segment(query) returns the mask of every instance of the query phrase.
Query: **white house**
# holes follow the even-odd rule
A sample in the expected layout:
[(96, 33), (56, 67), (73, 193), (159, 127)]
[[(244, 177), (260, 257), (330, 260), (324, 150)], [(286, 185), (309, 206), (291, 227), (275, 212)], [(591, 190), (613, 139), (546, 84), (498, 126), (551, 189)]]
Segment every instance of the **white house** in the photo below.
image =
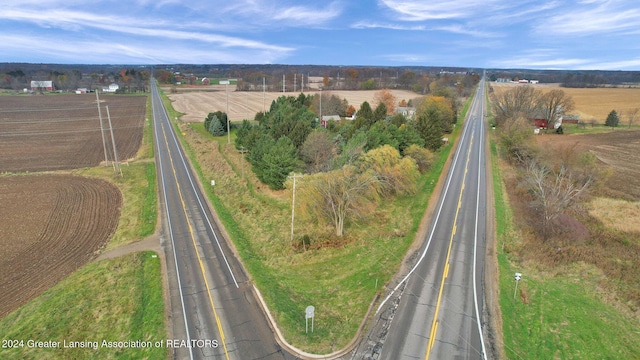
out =
[(119, 85), (115, 83), (113, 83), (108, 86), (110, 87), (103, 87), (103, 92), (109, 92), (113, 93), (117, 92), (118, 89), (119, 91)]

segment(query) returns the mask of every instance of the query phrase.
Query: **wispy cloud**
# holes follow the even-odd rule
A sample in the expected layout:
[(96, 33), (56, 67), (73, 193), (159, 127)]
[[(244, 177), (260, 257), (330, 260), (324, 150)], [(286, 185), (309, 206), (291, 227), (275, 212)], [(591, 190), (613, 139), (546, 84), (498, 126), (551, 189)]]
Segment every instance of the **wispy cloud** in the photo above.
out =
[[(0, 19), (28, 22), (34, 23), (42, 27), (58, 27), (65, 30), (74, 31), (79, 31), (83, 29), (92, 28), (108, 31), (112, 33), (120, 33), (131, 35), (151, 37), (163, 39), (188, 40), (214, 44), (224, 47), (237, 47), (284, 52), (292, 51), (292, 48), (267, 44), (262, 42), (212, 33), (205, 33), (189, 31), (171, 30), (170, 22), (162, 19), (155, 21), (131, 18), (123, 16), (112, 16), (65, 10), (55, 10), (44, 13), (40, 13), (15, 10), (10, 10), (0, 13)], [(131, 26), (135, 24), (140, 26)]]
[(500, 0), (488, 0), (484, 1), (474, 0), (461, 0), (453, 2), (445, 0), (422, 1), (400, 0), (379, 0), (379, 3), (398, 14), (401, 20), (410, 21), (418, 21), (442, 19), (466, 19), (471, 17), (480, 12), (488, 7), (492, 7), (496, 3), (500, 3)]
[(396, 30), (405, 31), (423, 31), (427, 28), (423, 25), (408, 25), (385, 23), (380, 23), (365, 21), (359, 21), (349, 26), (355, 29), (375, 29), (375, 28)]
[(307, 26), (315, 26), (322, 25), (340, 16), (343, 10), (341, 3), (337, 1), (333, 1), (325, 5), (324, 3), (318, 6), (306, 6), (300, 5), (296, 2), (278, 4), (277, 2), (264, 0), (238, 0), (220, 8), (220, 11), (227, 16), (236, 19), (243, 19), (243, 24), (250, 27), (258, 25), (265, 25), (275, 28)]
[(535, 27), (536, 32), (540, 33), (575, 36), (580, 35), (621, 33), (626, 34), (640, 34), (640, 10), (635, 1), (592, 1), (586, 2), (582, 1), (579, 6), (570, 8), (564, 8), (563, 11), (541, 20)]

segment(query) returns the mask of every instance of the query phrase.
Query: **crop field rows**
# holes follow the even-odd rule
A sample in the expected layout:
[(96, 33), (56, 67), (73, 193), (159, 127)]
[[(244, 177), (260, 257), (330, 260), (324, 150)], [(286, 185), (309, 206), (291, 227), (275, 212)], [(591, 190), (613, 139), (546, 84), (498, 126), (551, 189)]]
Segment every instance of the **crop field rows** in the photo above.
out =
[(118, 224), (123, 200), (119, 188), (106, 180), (63, 174), (23, 174), (99, 166), (105, 159), (105, 146), (109, 161), (114, 160), (106, 106), (109, 108), (118, 155), (121, 161), (135, 157), (142, 141), (147, 96), (102, 96), (101, 107), (106, 142), (104, 146), (95, 95), (63, 95), (0, 96), (0, 174), (0, 220), (0, 319), (37, 296), (91, 260), (112, 237)]
[(0, 263), (0, 318), (6, 315), (64, 278), (91, 259), (96, 251), (108, 241), (117, 226), (122, 199), (117, 187), (105, 181), (69, 175), (22, 175), (19, 176), (0, 177), (0, 218), (5, 220), (0, 228), (0, 248), (2, 252)]
[(104, 133), (108, 161), (114, 160), (106, 106), (108, 106), (117, 146), (116, 150), (121, 161), (134, 157), (141, 143), (145, 109), (146, 97), (120, 96), (104, 96), (101, 100), (102, 124), (104, 131), (101, 135), (101, 124), (95, 97), (91, 95), (62, 95), (40, 96), (12, 96), (0, 97), (0, 172), (48, 171), (96, 166), (105, 160), (105, 148), (102, 138)]

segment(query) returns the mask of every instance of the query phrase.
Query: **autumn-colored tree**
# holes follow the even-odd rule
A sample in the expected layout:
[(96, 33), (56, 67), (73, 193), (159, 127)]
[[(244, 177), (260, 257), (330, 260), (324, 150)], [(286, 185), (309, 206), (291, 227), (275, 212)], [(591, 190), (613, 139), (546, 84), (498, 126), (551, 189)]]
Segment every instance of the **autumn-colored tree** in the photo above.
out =
[(326, 74), (323, 78), (323, 85), (326, 89), (329, 85), (329, 76), (327, 75)]
[(414, 192), (417, 179), (419, 175), (418, 169), (415, 160), (409, 157), (401, 157), (397, 149), (389, 145), (384, 145), (369, 151), (360, 158), (359, 166), (362, 172), (371, 171), (376, 175), (380, 184), (381, 195), (400, 195)]
[(429, 113), (432, 120), (438, 119), (444, 132), (448, 133), (452, 131), (452, 126), (455, 121), (455, 114), (451, 100), (449, 98), (442, 96), (427, 96), (424, 100), (419, 103), (416, 110), (418, 116)]
[(379, 91), (374, 94), (374, 100), (379, 104), (384, 103), (386, 107), (387, 111), (387, 115), (391, 115), (391, 114), (395, 113), (396, 107), (396, 98), (389, 89), (384, 89)]
[(351, 117), (355, 114), (356, 110), (356, 109), (353, 105), (349, 105), (346, 111), (346, 115), (347, 117)]
[(350, 89), (354, 89), (357, 87), (357, 83), (358, 75), (359, 75), (358, 70), (351, 68), (347, 70), (347, 77), (346, 79), (348, 88)]
[(401, 107), (407, 107), (408, 105), (406, 100), (404, 99), (403, 99), (399, 102), (398, 106)]
[(418, 145), (413, 144), (406, 148), (404, 152), (405, 157), (410, 157), (416, 162), (419, 172), (423, 173), (431, 167), (434, 161), (435, 157), (433, 153), (425, 148)]

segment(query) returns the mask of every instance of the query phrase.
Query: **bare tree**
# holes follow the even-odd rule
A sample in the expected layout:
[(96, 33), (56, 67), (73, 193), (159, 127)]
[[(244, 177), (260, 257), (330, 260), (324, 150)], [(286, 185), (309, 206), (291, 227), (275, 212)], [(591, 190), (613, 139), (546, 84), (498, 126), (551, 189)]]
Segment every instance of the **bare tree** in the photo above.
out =
[(300, 150), (300, 155), (306, 164), (307, 172), (313, 173), (329, 171), (331, 169), (332, 161), (337, 155), (337, 150), (336, 145), (327, 131), (316, 130), (309, 134), (303, 144)]
[(567, 95), (563, 90), (555, 89), (546, 93), (539, 98), (539, 106), (550, 125), (553, 126), (559, 117), (573, 110), (575, 105), (572, 97)]
[(564, 165), (556, 172), (552, 172), (549, 168), (534, 161), (530, 161), (528, 165), (526, 171), (525, 179), (534, 198), (531, 204), (534, 209), (541, 215), (542, 234), (545, 241), (548, 240), (551, 231), (552, 221), (554, 220), (566, 210), (574, 205), (578, 197), (586, 191), (592, 182), (592, 177), (587, 177), (580, 182), (576, 181)]
[(530, 86), (519, 86), (499, 94), (494, 94), (492, 103), (497, 125), (503, 125), (506, 121), (520, 117), (531, 118), (537, 109), (541, 93)]
[(633, 123), (637, 121), (637, 120), (640, 115), (640, 108), (636, 107), (636, 108), (628, 110), (627, 110), (625, 114), (627, 118), (629, 127), (630, 129), (633, 124)]

